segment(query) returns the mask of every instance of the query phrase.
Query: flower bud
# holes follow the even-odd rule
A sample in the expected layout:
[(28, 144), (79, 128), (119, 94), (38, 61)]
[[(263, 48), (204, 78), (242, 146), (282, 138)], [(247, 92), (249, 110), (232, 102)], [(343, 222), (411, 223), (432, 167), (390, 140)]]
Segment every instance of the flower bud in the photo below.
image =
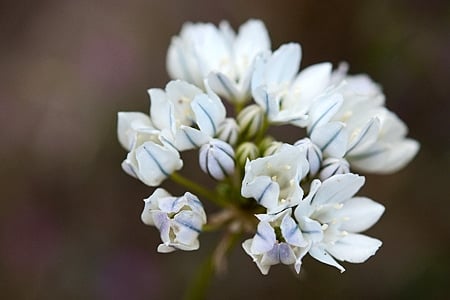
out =
[(319, 176), (320, 180), (324, 181), (324, 180), (333, 176), (337, 174), (345, 174), (350, 172), (350, 166), (347, 160), (343, 158), (335, 158), (331, 157), (324, 160), (322, 169), (320, 172)]
[(241, 111), (237, 116), (237, 120), (240, 127), (240, 133), (242, 137), (249, 138), (254, 137), (263, 125), (264, 121), (264, 110), (258, 105), (254, 104), (248, 106)]
[(318, 146), (313, 143), (309, 138), (306, 138), (299, 140), (293, 145), (300, 147), (304, 147), (306, 151), (306, 158), (309, 163), (309, 173), (312, 177), (313, 176), (318, 172), (322, 163), (322, 154)]
[(226, 118), (220, 125), (218, 129), (217, 136), (217, 138), (231, 145), (235, 145), (238, 139), (239, 127), (236, 122), (235, 119), (231, 118)]
[(233, 173), (235, 168), (234, 155), (234, 151), (232, 147), (225, 142), (218, 139), (212, 139), (210, 142), (204, 145), (200, 148), (199, 157), (199, 161), (201, 169), (215, 179), (220, 180)]
[(252, 160), (257, 158), (259, 154), (259, 151), (257, 146), (254, 143), (248, 142), (247, 142), (240, 144), (236, 151), (236, 159), (239, 164), (239, 165), (244, 166), (247, 160), (247, 159)]
[(272, 142), (268, 144), (266, 149), (264, 150), (263, 155), (264, 156), (269, 156), (275, 154), (283, 144), (282, 142), (276, 141), (272, 141)]

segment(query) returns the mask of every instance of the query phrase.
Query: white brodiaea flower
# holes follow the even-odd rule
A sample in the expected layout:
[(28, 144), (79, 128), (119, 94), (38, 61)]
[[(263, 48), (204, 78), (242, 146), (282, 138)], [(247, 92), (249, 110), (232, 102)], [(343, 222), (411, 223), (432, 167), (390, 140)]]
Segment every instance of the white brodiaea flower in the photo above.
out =
[(353, 197), (364, 183), (364, 177), (349, 173), (349, 174), (336, 175), (322, 182), (318, 180), (313, 181), (309, 195), (299, 204), (294, 213), (295, 217), (306, 240), (310, 241), (309, 255), (322, 262), (337, 267), (342, 273), (345, 269), (334, 259), (356, 263), (361, 263), (365, 261), (376, 252), (382, 243), (378, 240), (358, 233), (366, 230), (376, 223), (384, 211), (384, 206), (368, 198), (362, 197)]
[(212, 88), (219, 94), (234, 102), (242, 102), (248, 100), (251, 76), (253, 71), (253, 61), (258, 54), (270, 50), (270, 40), (264, 24), (258, 20), (249, 20), (240, 27), (237, 35), (227, 22), (222, 22), (218, 28), (210, 23), (186, 23), (181, 30), (180, 35), (173, 38), (167, 54), (167, 68), (170, 76), (175, 79), (182, 79), (199, 86), (203, 85), (203, 79), (208, 77)]
[(300, 186), (301, 179), (305, 176), (308, 171), (308, 163), (305, 157), (305, 152), (303, 148), (284, 144), (275, 154), (247, 162), (245, 166), (245, 175), (242, 184), (241, 192), (242, 196), (249, 198), (253, 198), (261, 205), (267, 208), (267, 213), (271, 214), (279, 212), (286, 208), (294, 206), (299, 203), (303, 196), (303, 191)]
[(120, 112), (118, 115), (118, 136), (121, 143), (129, 152), (126, 158), (122, 163), (123, 170), (128, 174), (140, 180), (147, 185), (152, 186), (157, 186), (173, 172), (182, 168), (183, 164), (178, 151), (168, 144), (161, 141), (160, 136), (160, 131), (154, 128), (151, 124), (149, 117), (144, 114), (136, 112)]
[(255, 100), (265, 111), (268, 117), (271, 122), (284, 124), (288, 123), (302, 127), (306, 126), (307, 122), (307, 113), (311, 104), (330, 84), (331, 72), (332, 67), (330, 63), (321, 63), (307, 67), (298, 74), (301, 57), (301, 49), (299, 44), (292, 43), (283, 45), (269, 56), (259, 56), (255, 63), (255, 70), (252, 79), (252, 94)]
[(158, 252), (166, 253), (171, 252), (177, 249), (188, 251), (195, 250), (199, 248), (198, 236), (207, 220), (203, 206), (197, 197), (187, 191), (182, 197), (174, 197), (162, 188), (157, 188), (149, 198), (145, 199), (145, 205), (141, 217), (142, 221), (148, 225), (154, 225), (159, 229), (162, 242), (158, 247)]
[(150, 116), (153, 124), (157, 129), (161, 130), (162, 139), (166, 142), (171, 144), (180, 151), (196, 148), (208, 142), (210, 138), (216, 135), (220, 124), (225, 120), (226, 111), (222, 102), (218, 96), (212, 92), (206, 80), (205, 83), (207, 94), (203, 93), (200, 89), (195, 86), (183, 81), (176, 80), (168, 83), (164, 92), (162, 89), (150, 89), (149, 93), (151, 100)]
[(338, 70), (334, 75), (336, 81), (342, 80), (333, 91), (338, 92), (333, 96), (321, 98), (312, 105), (308, 130), (311, 140), (323, 151), (325, 156), (339, 158), (345, 157), (355, 169), (369, 172), (382, 173), (392, 173), (405, 166), (416, 154), (419, 148), (419, 142), (406, 138), (407, 127), (396, 115), (384, 107), (384, 97), (379, 86), (366, 75), (346, 76), (341, 73), (346, 71)]
[(309, 244), (304, 239), (298, 225), (291, 216), (292, 209), (289, 208), (275, 215), (260, 214), (255, 216), (260, 220), (254, 237), (243, 242), (242, 246), (247, 254), (252, 257), (254, 262), (256, 263), (262, 274), (267, 275), (271, 266), (281, 263), (287, 265), (294, 265), (297, 273), (299, 273), (301, 264), (301, 260), (307, 252), (308, 248), (305, 247)]

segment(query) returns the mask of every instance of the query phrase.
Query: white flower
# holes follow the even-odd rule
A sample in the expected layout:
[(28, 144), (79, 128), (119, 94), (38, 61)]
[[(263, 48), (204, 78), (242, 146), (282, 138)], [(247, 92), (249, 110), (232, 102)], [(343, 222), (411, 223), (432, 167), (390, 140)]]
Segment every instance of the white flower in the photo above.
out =
[(126, 157), (121, 166), (126, 173), (140, 180), (144, 183), (150, 186), (157, 186), (173, 172), (182, 168), (183, 163), (177, 150), (167, 143), (161, 137), (160, 131), (152, 126), (150, 119), (147, 115), (137, 112), (120, 112), (118, 115), (118, 136), (121, 143), (129, 152)]
[(182, 79), (195, 84), (201, 87), (204, 78), (208, 77), (212, 88), (219, 94), (226, 97), (231, 101), (242, 102), (248, 100), (251, 75), (253, 70), (253, 60), (259, 53), (270, 50), (270, 40), (264, 24), (258, 20), (250, 20), (240, 27), (237, 35), (227, 22), (222, 22), (218, 28), (210, 23), (186, 23), (181, 30), (180, 35), (173, 38), (167, 54), (167, 68), (170, 76), (175, 79)]
[(160, 230), (161, 239), (163, 243), (158, 246), (158, 252), (164, 253), (173, 251), (177, 249), (189, 251), (198, 249), (199, 245), (198, 236), (202, 229), (202, 227), (206, 222), (206, 215), (202, 205), (198, 198), (187, 191), (182, 197), (174, 197), (162, 188), (157, 188), (149, 198), (145, 199), (145, 205), (141, 217), (142, 221), (146, 224), (155, 226)]
[(308, 132), (311, 139), (323, 152), (326, 157), (344, 158), (349, 161), (352, 167), (358, 170), (379, 173), (391, 173), (398, 170), (407, 164), (416, 154), (419, 148), (419, 142), (406, 138), (407, 127), (396, 115), (384, 107), (384, 96), (379, 86), (366, 75), (346, 76), (341, 73), (346, 71), (339, 70), (334, 74), (336, 87), (332, 89), (328, 96), (323, 96), (313, 103), (309, 113), (310, 117), (308, 128)]
[(379, 121), (379, 129), (373, 140), (364, 147), (354, 148), (355, 150), (346, 152), (346, 158), (355, 169), (363, 171), (383, 174), (395, 172), (407, 165), (418, 152), (420, 145), (417, 141), (406, 137), (408, 130), (405, 124), (393, 113), (385, 108), (380, 108), (376, 116)]
[(256, 263), (262, 274), (267, 275), (271, 266), (277, 264), (281, 263), (286, 265), (290, 265), (294, 264), (296, 272), (299, 273), (301, 264), (301, 259), (307, 252), (308, 248), (305, 247), (309, 244), (304, 239), (298, 225), (291, 216), (292, 209), (288, 209), (275, 215), (269, 215), (261, 214), (256, 216), (260, 221), (258, 225), (256, 233), (254, 237), (243, 242), (242, 246), (247, 254), (252, 257), (254, 262)]
[(343, 272), (344, 268), (334, 259), (356, 263), (362, 263), (375, 253), (382, 244), (379, 240), (358, 233), (366, 230), (376, 223), (384, 211), (384, 207), (368, 198), (362, 197), (353, 197), (364, 183), (364, 177), (349, 173), (347, 174), (335, 175), (324, 181), (314, 180), (311, 186), (309, 195), (295, 209), (295, 217), (306, 240), (310, 242), (309, 254), (316, 259), (324, 263), (334, 266)]
[(227, 175), (231, 175), (234, 171), (235, 164), (234, 159), (234, 151), (232, 147), (224, 141), (217, 139), (212, 139), (209, 143), (205, 144), (200, 148), (199, 155), (199, 161), (201, 169), (215, 179), (218, 180), (224, 179)]
[(161, 131), (161, 135), (165, 142), (172, 144), (175, 148), (181, 151), (199, 147), (209, 141), (210, 138), (217, 134), (218, 127), (225, 119), (225, 108), (219, 97), (213, 93), (206, 82), (207, 94), (204, 94), (200, 89), (195, 86), (183, 81), (176, 80), (168, 83), (165, 90), (157, 89), (150, 89), (149, 93), (151, 100), (150, 116), (155, 127)]
[(294, 206), (299, 203), (303, 196), (303, 191), (300, 186), (300, 181), (306, 174), (308, 170), (308, 162), (306, 161), (304, 149), (286, 144), (285, 143), (275, 154), (265, 157), (256, 159), (252, 161), (247, 161), (245, 168), (245, 175), (242, 182), (241, 192), (242, 196), (249, 198), (253, 198), (261, 205), (267, 208), (267, 213), (271, 214), (276, 213), (286, 208)]
[(289, 123), (298, 126), (304, 127), (307, 123), (307, 113), (311, 104), (319, 95), (323, 93), (330, 84), (331, 72), (331, 63), (324, 63), (313, 65), (303, 70), (298, 75), (301, 57), (301, 50), (300, 45), (293, 43), (283, 45), (270, 56), (261, 56), (256, 60), (254, 73), (252, 79), (252, 94), (255, 100), (265, 111), (270, 121), (277, 123)]

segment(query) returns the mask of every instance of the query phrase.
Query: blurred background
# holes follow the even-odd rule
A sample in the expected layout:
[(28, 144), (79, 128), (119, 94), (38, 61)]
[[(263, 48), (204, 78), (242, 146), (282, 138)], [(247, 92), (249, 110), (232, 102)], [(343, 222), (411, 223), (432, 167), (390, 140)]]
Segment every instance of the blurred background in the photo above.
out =
[(214, 234), (202, 234), (200, 251), (187, 253), (157, 254), (156, 248), (160, 241), (158, 231), (140, 223), (143, 201), (153, 190), (123, 173), (119, 165), (126, 154), (116, 140), (116, 112), (121, 111), (148, 111), (149, 103), (146, 89), (153, 87), (164, 87), (169, 78), (165, 69), (165, 56), (172, 35), (177, 34), (185, 21), (208, 21), (216, 24), (226, 18), (235, 29), (249, 18), (260, 18), (266, 23), (272, 39), (272, 49), (288, 41), (300, 42), (303, 47), (302, 67), (322, 61), (331, 61), (336, 66), (342, 60), (350, 62), (350, 73), (367, 73), (384, 87), (388, 106), (408, 124), (411, 136), (421, 142), (422, 147), (416, 159), (403, 170), (393, 175), (369, 177), (362, 193), (384, 204), (387, 209), (379, 223), (367, 233), (385, 242), (377, 254), (364, 264), (343, 264), (348, 269), (343, 275), (333, 268), (306, 258), (300, 278), (284, 266), (274, 266), (268, 276), (262, 276), (250, 258), (238, 246), (231, 254), (227, 272), (213, 279), (207, 299), (269, 299), (287, 297), (366, 299), (442, 299), (449, 295), (448, 282), (450, 275), (450, 202), (448, 189), (450, 160), (449, 102), (450, 56), (450, 2), (437, 0), (361, 1), (266, 0), (260, 1), (104, 0), (44, 0), (40, 1), (0, 1), (0, 158), (0, 298), (5, 299), (180, 299), (197, 267), (213, 248), (218, 236)]

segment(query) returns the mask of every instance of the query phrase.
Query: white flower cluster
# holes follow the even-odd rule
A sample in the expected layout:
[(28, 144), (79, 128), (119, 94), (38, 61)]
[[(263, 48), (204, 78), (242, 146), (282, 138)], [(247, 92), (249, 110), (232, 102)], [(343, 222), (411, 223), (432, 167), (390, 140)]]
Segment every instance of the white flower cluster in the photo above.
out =
[[(118, 139), (129, 152), (122, 164), (124, 171), (151, 187), (157, 187), (168, 177), (201, 197), (220, 205), (224, 210), (239, 211), (232, 218), (252, 219), (253, 237), (244, 241), (242, 245), (246, 253), (251, 256), (263, 274), (267, 274), (271, 266), (280, 263), (293, 266), (298, 273), (303, 258), (307, 253), (319, 261), (345, 270), (336, 260), (357, 263), (363, 262), (373, 255), (382, 244), (379, 240), (360, 234), (378, 221), (384, 211), (382, 205), (368, 198), (355, 196), (364, 183), (364, 177), (351, 172), (393, 173), (406, 165), (415, 155), (420, 147), (417, 141), (407, 138), (407, 127), (396, 115), (384, 106), (384, 96), (380, 87), (365, 75), (347, 75), (347, 64), (342, 64), (334, 72), (330, 63), (315, 64), (300, 71), (301, 49), (300, 44), (288, 43), (271, 52), (271, 44), (265, 25), (260, 20), (249, 20), (235, 33), (227, 22), (223, 22), (217, 27), (210, 23), (185, 24), (179, 35), (173, 38), (167, 54), (167, 68), (172, 79), (164, 89), (150, 89), (150, 115), (137, 112), (119, 112), (118, 117)], [(157, 226), (161, 233), (162, 244), (158, 248), (158, 252), (170, 252), (176, 249), (193, 250), (199, 248), (198, 235), (207, 223), (206, 214), (198, 197), (188, 192), (182, 197), (173, 197), (164, 189), (158, 187), (146, 201), (142, 218), (145, 224)], [(186, 179), (176, 172), (184, 167), (180, 152), (199, 148), (199, 168), (219, 182), (212, 190), (196, 184), (194, 178)], [(298, 141), (291, 145), (268, 135), (268, 127), (286, 125), (304, 128), (306, 136), (298, 136)], [(243, 234), (248, 232), (242, 227), (233, 230)], [(233, 107), (228, 113), (223, 101), (228, 101), (227, 107)]]

